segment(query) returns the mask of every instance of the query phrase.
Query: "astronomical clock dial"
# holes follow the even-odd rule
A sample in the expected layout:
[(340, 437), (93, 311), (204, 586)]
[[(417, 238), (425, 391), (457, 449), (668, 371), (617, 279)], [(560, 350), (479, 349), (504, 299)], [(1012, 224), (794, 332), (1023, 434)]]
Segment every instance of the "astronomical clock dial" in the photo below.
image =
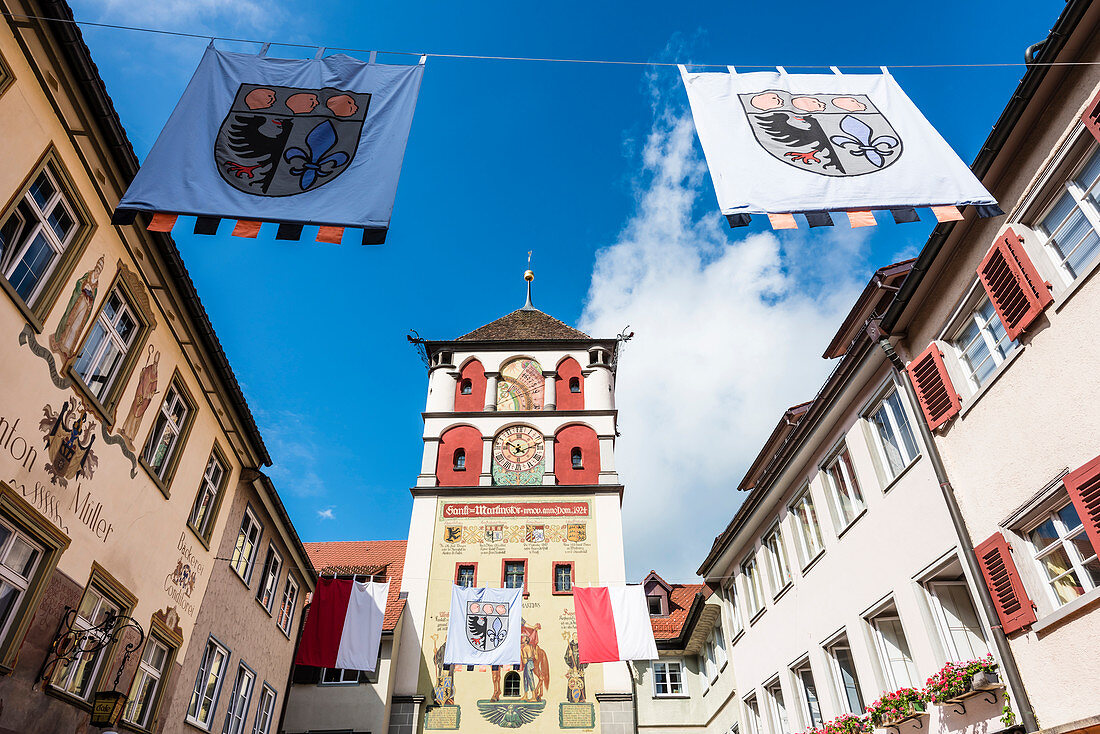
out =
[(504, 411), (542, 410), (545, 384), (541, 366), (535, 361), (523, 357), (508, 362), (501, 368), (497, 391), (497, 410)]
[(496, 437), (493, 447), (493, 465), (492, 472), (495, 485), (520, 485), (541, 484), (544, 472), (545, 443), (541, 434), (533, 428), (522, 426), (516, 426), (504, 430)]

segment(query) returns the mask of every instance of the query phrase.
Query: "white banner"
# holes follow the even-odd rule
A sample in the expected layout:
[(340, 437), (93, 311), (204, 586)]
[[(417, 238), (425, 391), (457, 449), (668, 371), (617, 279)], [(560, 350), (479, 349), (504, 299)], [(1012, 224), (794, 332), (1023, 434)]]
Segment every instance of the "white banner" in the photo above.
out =
[(475, 665), (518, 665), (520, 661), (520, 644), (522, 617), (522, 588), (466, 588), (455, 585), (452, 590), (447, 637), (444, 654), (444, 664)]

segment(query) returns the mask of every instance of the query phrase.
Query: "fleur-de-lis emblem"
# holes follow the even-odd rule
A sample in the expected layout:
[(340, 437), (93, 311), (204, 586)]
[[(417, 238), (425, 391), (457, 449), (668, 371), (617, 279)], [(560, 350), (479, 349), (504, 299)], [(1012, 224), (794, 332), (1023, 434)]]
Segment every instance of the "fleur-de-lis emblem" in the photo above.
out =
[(300, 188), (304, 191), (309, 189), (317, 178), (327, 177), (349, 161), (349, 156), (341, 151), (325, 156), (336, 145), (337, 139), (336, 131), (331, 121), (325, 120), (312, 129), (307, 135), (305, 141), (307, 151), (297, 147), (288, 148), (284, 154), (285, 160), (291, 164), (289, 172), (299, 177)]
[(883, 135), (872, 137), (873, 131), (864, 121), (853, 115), (845, 115), (838, 126), (847, 135), (834, 135), (830, 137), (831, 142), (841, 148), (846, 150), (852, 155), (864, 157), (878, 169), (885, 165), (887, 157), (893, 155), (900, 142), (897, 138), (891, 135)]

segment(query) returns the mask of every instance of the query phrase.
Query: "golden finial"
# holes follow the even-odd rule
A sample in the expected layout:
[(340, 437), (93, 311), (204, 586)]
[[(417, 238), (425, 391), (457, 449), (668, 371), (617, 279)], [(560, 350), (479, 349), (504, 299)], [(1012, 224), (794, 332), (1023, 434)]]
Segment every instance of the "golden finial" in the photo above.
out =
[(527, 283), (527, 298), (522, 310), (535, 310), (533, 305), (531, 293), (531, 284), (534, 279), (534, 275), (533, 271), (530, 267), (532, 255), (532, 251), (528, 251), (528, 268), (524, 274), (524, 278)]

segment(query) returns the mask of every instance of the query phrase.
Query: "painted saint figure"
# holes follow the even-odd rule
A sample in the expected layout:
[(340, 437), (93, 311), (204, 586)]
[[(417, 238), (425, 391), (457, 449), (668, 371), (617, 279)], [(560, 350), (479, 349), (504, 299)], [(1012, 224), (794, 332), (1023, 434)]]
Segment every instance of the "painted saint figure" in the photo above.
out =
[(541, 628), (541, 624), (536, 624), (532, 627), (523, 622), (521, 628), (521, 655), (520, 659), (522, 679), (524, 691), (523, 701), (542, 701), (545, 690), (549, 687), (550, 681), (549, 668), (546, 653), (538, 645), (538, 632)]
[(584, 672), (589, 664), (580, 662), (579, 645), (575, 633), (563, 631), (562, 635), (566, 642), (566, 649), (564, 657), (568, 670), (566, 677), (566, 683), (567, 687), (566, 700), (571, 703), (584, 703), (586, 698)]
[(104, 266), (104, 257), (100, 256), (93, 270), (87, 272), (76, 281), (70, 300), (54, 333), (49, 338), (50, 349), (59, 355), (61, 364), (58, 371), (63, 372), (75, 357), (78, 349), (80, 336), (91, 315), (98, 287), (99, 278)]
[(129, 448), (133, 451), (137, 432), (140, 427), (144, 414), (151, 402), (152, 398), (157, 392), (157, 372), (160, 356), (160, 351), (154, 352), (154, 345), (149, 345), (146, 363), (140, 374), (132, 404), (125, 420), (119, 431)]
[(433, 687), (433, 696), (437, 705), (451, 705), (455, 703), (454, 697), (455, 691), (453, 674), (443, 662), (445, 652), (446, 638), (442, 645), (438, 645), (438, 635), (432, 635), (433, 645), (433, 660), (436, 672), (436, 681)]

